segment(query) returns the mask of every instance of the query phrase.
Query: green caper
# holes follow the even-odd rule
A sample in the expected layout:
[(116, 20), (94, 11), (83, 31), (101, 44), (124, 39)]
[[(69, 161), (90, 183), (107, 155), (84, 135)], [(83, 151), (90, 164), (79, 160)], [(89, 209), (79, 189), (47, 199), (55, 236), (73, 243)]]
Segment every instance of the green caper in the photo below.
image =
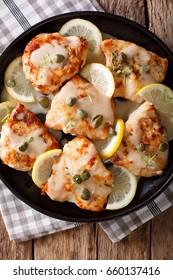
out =
[(162, 152), (166, 151), (168, 148), (168, 144), (164, 143), (161, 143), (159, 146), (159, 150)]
[(97, 115), (94, 117), (93, 118), (91, 122), (91, 126), (94, 128), (97, 128), (102, 124), (103, 120), (103, 116), (101, 115)]
[(59, 63), (63, 62), (65, 58), (64, 55), (60, 54), (56, 54), (54, 58), (54, 61), (57, 63)]
[(82, 109), (78, 109), (77, 112), (78, 112), (78, 116), (83, 119), (83, 118), (87, 118), (88, 117), (88, 113), (84, 110)]
[(77, 98), (75, 97), (67, 97), (66, 101), (67, 105), (69, 105), (71, 107), (76, 104), (77, 100)]
[(144, 72), (148, 72), (150, 70), (150, 66), (148, 65), (144, 65), (142, 68), (142, 69)]
[(122, 64), (123, 63), (127, 62), (127, 58), (125, 54), (122, 52), (121, 52), (118, 57), (118, 63)]
[(50, 106), (50, 101), (48, 97), (44, 96), (40, 96), (38, 99), (39, 104), (44, 108), (46, 109), (47, 108)]
[(81, 174), (81, 177), (83, 181), (84, 181), (88, 179), (89, 179), (90, 175), (89, 171), (86, 169), (85, 168)]
[(83, 188), (82, 193), (81, 191), (80, 198), (83, 200), (89, 200), (91, 195), (89, 190), (87, 188)]
[(80, 175), (78, 174), (77, 174), (73, 176), (73, 181), (78, 184), (81, 184), (82, 183), (82, 179)]
[(117, 133), (113, 127), (109, 127), (109, 131), (108, 129), (109, 135), (116, 135)]
[(12, 78), (8, 79), (6, 82), (6, 86), (11, 87), (11, 88), (15, 87), (16, 83), (14, 79)]
[(28, 143), (26, 142), (24, 142), (20, 147), (19, 145), (19, 149), (18, 147), (19, 151), (24, 152), (26, 151), (28, 147)]
[(143, 152), (145, 149), (145, 145), (141, 142), (137, 143), (136, 146), (137, 150)]

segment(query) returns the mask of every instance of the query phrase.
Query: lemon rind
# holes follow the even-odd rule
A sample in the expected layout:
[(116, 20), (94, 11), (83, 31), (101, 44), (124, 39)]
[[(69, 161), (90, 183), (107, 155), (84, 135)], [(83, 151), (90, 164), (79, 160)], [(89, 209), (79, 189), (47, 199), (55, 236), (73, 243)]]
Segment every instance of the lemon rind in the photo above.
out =
[[(34, 96), (31, 94), (30, 96), (26, 97), (27, 96), (18, 95), (14, 90), (14, 89), (7, 86), (5, 82), (4, 85), (5, 83), (5, 88), (8, 94), (13, 98), (18, 101), (26, 103), (31, 103), (35, 102)], [(19, 56), (17, 57), (10, 62), (5, 72), (5, 75), (4, 76), (5, 80), (9, 78), (7, 77), (10, 76), (13, 71), (18, 65), (22, 60), (22, 56)]]
[[(115, 90), (115, 84), (113, 76), (111, 71), (104, 65), (100, 63), (94, 62), (96, 63), (90, 63), (85, 65), (80, 73), (81, 76), (87, 80), (92, 83), (93, 82), (87, 77), (91, 76), (89, 75), (89, 71), (90, 73), (95, 70), (100, 70), (100, 73), (104, 73), (104, 70), (106, 74), (105, 76), (109, 82), (108, 85), (108, 91), (104, 92), (110, 99), (113, 95)], [(93, 83), (96, 86), (100, 86), (96, 83)]]
[[(100, 45), (102, 41), (102, 35), (99, 29), (96, 25), (89, 21), (84, 19), (78, 18), (74, 19), (72, 19), (67, 22), (60, 28), (59, 33), (59, 34), (63, 36), (67, 33), (69, 28), (73, 26), (81, 24), (83, 26), (88, 25), (88, 29), (95, 32), (92, 33), (97, 40), (95, 41), (97, 42), (96, 47), (94, 51), (88, 51), (96, 54), (100, 54), (101, 52)], [(74, 23), (76, 24), (73, 24)]]
[(32, 179), (36, 186), (38, 186), (40, 189), (43, 183), (39, 181), (38, 171), (40, 167), (43, 163), (45, 161), (49, 158), (54, 158), (52, 157), (59, 156), (61, 154), (62, 150), (60, 149), (55, 149), (47, 151), (39, 156), (38, 157), (35, 162), (33, 166), (32, 173)]
[(130, 204), (132, 200), (133, 200), (136, 193), (138, 181), (137, 182), (137, 177), (131, 173), (125, 168), (121, 166), (117, 166), (122, 169), (122, 172), (125, 172), (127, 176), (128, 174), (129, 180), (130, 184), (131, 182), (131, 187), (130, 191), (125, 197), (125, 199), (124, 199), (119, 202), (117, 202), (113, 203), (109, 202), (109, 198), (106, 206), (106, 210), (118, 210), (123, 208)]

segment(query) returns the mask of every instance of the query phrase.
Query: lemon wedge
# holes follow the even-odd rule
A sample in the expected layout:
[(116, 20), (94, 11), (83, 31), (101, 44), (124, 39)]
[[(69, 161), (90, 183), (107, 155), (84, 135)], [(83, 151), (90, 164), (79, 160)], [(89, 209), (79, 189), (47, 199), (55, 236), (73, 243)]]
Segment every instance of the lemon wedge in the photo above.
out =
[(125, 168), (120, 166), (112, 165), (109, 169), (112, 173), (114, 177), (114, 182), (112, 186), (112, 192), (110, 193), (106, 207), (107, 210), (117, 210), (126, 207), (133, 199), (136, 193), (137, 187), (137, 180), (136, 176), (131, 173)]
[(94, 141), (94, 144), (101, 158), (106, 159), (110, 158), (116, 151), (118, 148), (122, 140), (124, 132), (124, 122), (122, 119), (118, 118), (115, 121), (115, 127), (113, 131), (113, 134), (111, 135), (107, 138), (103, 140), (98, 140)]
[(26, 79), (26, 77), (23, 71), (22, 62), (22, 56), (18, 56), (20, 57), (15, 58), (8, 66), (5, 72), (5, 78), (4, 76), (5, 82), (4, 80), (5, 87), (9, 95), (20, 102), (31, 103), (35, 101), (34, 96), (35, 92), (36, 92), (30, 81)]
[(9, 118), (12, 111), (15, 107), (16, 106), (16, 102), (11, 101), (8, 101), (0, 103), (0, 132), (1, 130), (2, 126), (7, 120), (8, 122), (8, 118)]
[(173, 92), (170, 88), (163, 84), (159, 84), (155, 83), (157, 84), (151, 84), (143, 87), (136, 93), (138, 94), (145, 100), (146, 100), (150, 101), (159, 112), (164, 115), (168, 116), (173, 117)]
[(40, 187), (45, 183), (46, 183), (51, 174), (52, 170), (52, 167), (54, 162), (54, 158), (60, 155), (60, 154), (62, 150), (60, 149), (52, 149), (54, 150), (50, 150), (40, 155), (36, 160), (33, 167), (32, 174), (32, 179), (35, 184), (39, 187)]
[(80, 36), (84, 38), (88, 41), (88, 56), (98, 55), (102, 54), (101, 53), (100, 45), (102, 41), (102, 35), (98, 27), (91, 22), (90, 21), (78, 18), (70, 20), (63, 25), (59, 31), (60, 35), (63, 36)]
[(96, 86), (98, 86), (103, 92), (105, 94), (110, 98), (111, 98), (115, 90), (115, 84), (113, 76), (111, 72), (107, 67), (100, 63), (91, 63), (86, 65), (85, 65), (80, 73), (80, 75), (88, 81)]

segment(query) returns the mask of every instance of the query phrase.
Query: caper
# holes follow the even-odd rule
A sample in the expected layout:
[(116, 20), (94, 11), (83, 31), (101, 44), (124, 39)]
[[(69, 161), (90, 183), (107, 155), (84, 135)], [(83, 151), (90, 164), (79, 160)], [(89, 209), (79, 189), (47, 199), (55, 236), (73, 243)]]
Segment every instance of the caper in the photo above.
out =
[(91, 126), (94, 128), (97, 128), (102, 124), (103, 120), (103, 116), (101, 115), (97, 115), (94, 117), (93, 118), (91, 122)]
[(142, 68), (142, 69), (144, 72), (148, 72), (150, 70), (150, 66), (148, 65), (144, 65)]
[(10, 78), (10, 79), (6, 81), (6, 86), (11, 87), (11, 88), (15, 87), (16, 83), (14, 79), (12, 78)]
[(159, 150), (162, 152), (166, 151), (168, 148), (168, 144), (164, 143), (161, 143), (159, 146)]
[(85, 168), (81, 174), (81, 177), (83, 181), (84, 181), (88, 179), (89, 179), (90, 175), (89, 171), (86, 169)]
[(90, 192), (87, 188), (83, 188), (82, 193), (81, 191), (80, 198), (83, 200), (89, 200), (91, 195), (90, 196)]
[(50, 101), (48, 97), (44, 96), (40, 96), (38, 99), (39, 104), (44, 108), (46, 109), (47, 108), (50, 106)]
[(28, 143), (26, 142), (24, 142), (20, 147), (19, 145), (19, 149), (18, 147), (19, 151), (24, 152), (26, 151), (28, 147)]
[(145, 145), (141, 142), (137, 143), (136, 146), (137, 150), (143, 152), (145, 149)]
[(77, 113), (78, 111), (78, 116), (83, 119), (83, 118), (87, 118), (88, 117), (88, 113), (84, 110), (82, 109), (78, 109)]
[(78, 184), (81, 184), (82, 183), (82, 179), (80, 175), (78, 174), (77, 174), (73, 176), (73, 181)]
[(113, 127), (109, 127), (109, 131), (108, 129), (109, 135), (116, 135), (117, 133)]
[(127, 62), (127, 58), (125, 54), (122, 52), (121, 52), (118, 57), (118, 63), (122, 64), (123, 63)]
[(60, 63), (64, 61), (65, 58), (64, 55), (60, 54), (56, 54), (54, 58), (54, 59), (56, 63)]
[(71, 107), (76, 104), (77, 100), (77, 98), (73, 97), (67, 97), (66, 101), (67, 105), (69, 105)]
[(29, 141), (29, 143), (33, 142), (34, 138), (35, 137), (31, 136), (28, 141)]

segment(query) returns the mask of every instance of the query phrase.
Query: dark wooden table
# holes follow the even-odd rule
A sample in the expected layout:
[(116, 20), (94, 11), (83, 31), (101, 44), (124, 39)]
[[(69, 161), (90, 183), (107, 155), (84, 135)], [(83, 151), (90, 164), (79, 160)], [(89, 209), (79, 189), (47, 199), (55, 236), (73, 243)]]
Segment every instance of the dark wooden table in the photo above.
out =
[[(9, 259), (15, 260), (16, 259), (38, 259), (36, 260), (45, 259), (64, 260), (75, 259), (87, 260), (108, 259), (116, 260), (131, 259), (141, 259), (145, 260), (152, 259), (173, 259), (173, 206), (159, 216), (143, 225), (119, 243), (113, 244), (98, 224), (87, 224), (74, 229), (50, 235), (30, 241), (18, 243), (9, 240), (2, 217), (0, 220), (0, 259), (6, 260)], [(173, 52), (173, 0), (98, 0), (102, 6), (108, 12), (123, 16), (135, 21), (146, 27), (153, 32), (166, 43)]]

